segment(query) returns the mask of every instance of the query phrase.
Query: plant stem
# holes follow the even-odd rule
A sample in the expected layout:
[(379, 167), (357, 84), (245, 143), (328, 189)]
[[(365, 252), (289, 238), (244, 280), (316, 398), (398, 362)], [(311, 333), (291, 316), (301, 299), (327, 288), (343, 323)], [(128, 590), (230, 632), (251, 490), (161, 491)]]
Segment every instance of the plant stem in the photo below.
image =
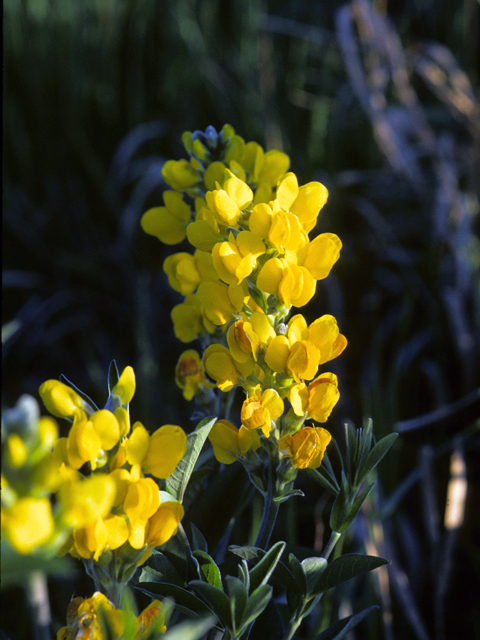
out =
[(265, 496), (263, 514), (259, 532), (255, 544), (256, 547), (266, 549), (270, 539), (276, 520), (280, 503), (274, 500), (276, 492), (276, 475), (275, 471), (277, 464), (276, 456), (269, 454), (268, 478), (267, 493)]
[(342, 534), (335, 531), (332, 531), (330, 537), (321, 557), (328, 559), (336, 544), (340, 538)]

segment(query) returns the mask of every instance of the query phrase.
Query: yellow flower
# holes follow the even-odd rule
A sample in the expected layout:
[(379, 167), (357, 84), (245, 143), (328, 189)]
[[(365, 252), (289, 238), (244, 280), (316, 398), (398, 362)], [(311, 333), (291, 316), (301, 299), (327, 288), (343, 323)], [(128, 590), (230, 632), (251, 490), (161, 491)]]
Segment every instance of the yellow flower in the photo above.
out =
[(183, 395), (186, 400), (191, 400), (197, 393), (215, 386), (206, 380), (203, 364), (197, 351), (195, 350), (187, 350), (181, 354), (175, 369), (175, 382), (183, 391)]
[(177, 191), (184, 191), (194, 186), (200, 179), (199, 173), (196, 170), (187, 160), (182, 159), (178, 161), (170, 160), (165, 163), (162, 169), (162, 175), (168, 185)]
[(258, 275), (256, 283), (257, 287), (264, 292), (277, 295), (288, 309), (292, 306), (301, 307), (308, 303), (315, 293), (316, 283), (310, 271), (304, 267), (296, 264), (291, 264), (286, 258), (270, 258), (263, 266)]
[(139, 626), (137, 634), (138, 640), (142, 640), (147, 637), (151, 637), (152, 630), (157, 630), (161, 633), (166, 633), (167, 628), (164, 624), (165, 617), (163, 611), (163, 605), (159, 600), (155, 600), (144, 609), (138, 618)]
[(292, 458), (292, 466), (299, 468), (318, 468), (322, 461), (325, 450), (331, 439), (331, 434), (326, 430), (322, 428), (304, 427), (295, 434), (293, 436), (289, 434), (280, 439), (280, 449), (286, 457)]
[(127, 516), (129, 521), (129, 531), (128, 540), (131, 546), (135, 549), (141, 549), (145, 544), (145, 531), (148, 521), (154, 514), (160, 505), (160, 493), (157, 485), (153, 479), (149, 478), (140, 478), (136, 481), (132, 480), (129, 484), (123, 504), (123, 510)]
[(217, 273), (220, 279), (229, 284), (233, 285), (237, 285), (250, 275), (255, 268), (257, 263), (257, 258), (265, 252), (265, 245), (255, 234), (250, 231), (241, 231), (236, 238), (230, 233), (228, 242), (224, 242), (215, 244), (212, 251), (213, 262)]
[(311, 182), (299, 188), (296, 176), (292, 173), (287, 173), (278, 185), (274, 207), (285, 211), (289, 211), (297, 216), (304, 229), (308, 232), (315, 226), (317, 217), (320, 210), (326, 202), (328, 197), (328, 192), (324, 185), (317, 182)]
[(150, 517), (147, 525), (145, 543), (150, 547), (155, 547), (165, 544), (177, 531), (179, 525), (184, 515), (184, 511), (183, 507), (179, 502), (172, 500), (163, 500), (162, 498), (160, 505), (152, 517)]
[(181, 427), (176, 425), (167, 424), (156, 430), (150, 437), (149, 446), (143, 465), (146, 471), (157, 478), (164, 479), (171, 475), (186, 452), (186, 448), (187, 436)]
[(338, 389), (338, 383), (337, 376), (332, 373), (323, 373), (313, 380), (307, 387), (304, 383), (300, 383), (292, 387), (289, 392), (288, 397), (295, 413), (298, 416), (305, 416), (319, 422), (326, 422), (331, 412), (338, 401), (340, 396)]
[(55, 528), (50, 501), (46, 498), (37, 499), (32, 497), (24, 497), (17, 500), (11, 508), (2, 510), (2, 530), (14, 548), (18, 553), (26, 555), (34, 552), (49, 540), (53, 534)]
[(217, 220), (214, 215), (206, 205), (200, 207), (196, 216), (196, 220), (188, 225), (186, 232), (189, 243), (196, 248), (207, 252), (211, 252), (213, 246), (223, 238), (225, 226), (222, 225), (222, 231), (221, 231)]
[(242, 425), (239, 430), (230, 422), (226, 420), (218, 420), (213, 426), (209, 434), (209, 439), (212, 444), (215, 456), (218, 461), (225, 464), (230, 464), (236, 461), (238, 456), (243, 456), (250, 448), (257, 449), (260, 447), (260, 438), (257, 431), (248, 429)]
[(185, 343), (191, 342), (206, 330), (212, 333), (215, 329), (215, 325), (205, 319), (202, 313), (202, 305), (196, 294), (190, 294), (185, 298), (184, 302), (177, 305), (171, 310), (171, 316), (173, 323), (175, 336), (181, 341)]
[(184, 240), (186, 236), (186, 228), (191, 220), (191, 212), (190, 208), (183, 200), (182, 194), (174, 191), (164, 191), (163, 196), (165, 206), (152, 208), (145, 212), (141, 219), (141, 225), (143, 230), (147, 233), (156, 237), (165, 244), (170, 245), (178, 244)]
[(41, 397), (48, 411), (56, 417), (61, 417), (72, 418), (77, 409), (87, 410), (91, 412), (92, 408), (82, 399), (80, 395), (67, 385), (57, 380), (47, 380), (40, 386), (39, 391)]
[(279, 373), (283, 372), (286, 368), (287, 361), (290, 354), (290, 344), (286, 335), (276, 335), (268, 344), (265, 354), (265, 362), (274, 372)]
[(95, 430), (93, 423), (87, 420), (85, 413), (80, 409), (76, 411), (73, 424), (70, 430), (67, 441), (67, 449), (68, 461), (71, 466), (76, 469), (80, 469), (86, 462), (90, 462), (92, 470), (96, 470), (97, 462), (102, 450), (100, 437)]
[(229, 322), (236, 310), (230, 298), (228, 286), (220, 282), (201, 282), (196, 295), (198, 300), (202, 306), (202, 311), (206, 319), (217, 326), (221, 326)]
[(236, 177), (232, 172), (227, 169), (226, 173), (229, 177), (226, 179), (222, 188), (207, 192), (206, 197), (206, 202), (209, 208), (215, 217), (221, 224), (229, 226), (235, 226), (241, 216), (242, 210), (249, 206), (253, 200), (253, 193), (249, 186), (243, 181)]
[(129, 528), (125, 519), (120, 516), (114, 515), (110, 515), (104, 519), (100, 517), (94, 522), (83, 528), (75, 528), (73, 535), (73, 539), (75, 552), (82, 558), (92, 558), (97, 562), (100, 556), (108, 549), (114, 550), (120, 547), (127, 541), (129, 534)]
[(270, 433), (272, 420), (279, 418), (284, 413), (284, 404), (277, 391), (273, 389), (266, 389), (263, 393), (259, 384), (254, 390), (252, 394), (247, 397), (242, 406), (241, 415), (242, 425), (249, 429), (254, 429), (261, 428), (264, 435), (268, 437)]
[(302, 379), (310, 380), (316, 375), (320, 359), (320, 351), (314, 344), (306, 340), (301, 340), (294, 343), (291, 347), (289, 356), (286, 363), (286, 371), (298, 382)]
[(84, 479), (64, 483), (60, 488), (58, 495), (62, 510), (63, 521), (67, 524), (74, 527), (85, 527), (96, 521), (99, 517), (104, 518), (109, 514), (116, 498), (116, 483), (108, 474), (97, 473)]
[(71, 601), (67, 610), (67, 626), (60, 629), (57, 635), (57, 640), (103, 640), (107, 637), (113, 640), (120, 640), (123, 636), (124, 632), (127, 627), (136, 635), (139, 629), (139, 623), (132, 611), (124, 611), (120, 609), (115, 609), (114, 605), (101, 592), (95, 592), (91, 598), (85, 600), (79, 596)]
[(244, 363), (235, 361), (227, 348), (219, 344), (211, 344), (205, 351), (203, 357), (203, 362), (205, 370), (210, 377), (215, 381), (218, 388), (224, 392), (229, 391), (240, 382), (240, 377), (245, 378), (253, 372), (254, 366), (253, 360), (248, 360)]
[(214, 281), (218, 279), (211, 254), (206, 252), (197, 250), (194, 255), (184, 252), (177, 253), (167, 257), (164, 262), (163, 267), (165, 273), (167, 274), (170, 286), (176, 291), (186, 296), (194, 292), (201, 280), (210, 280)]
[(112, 394), (118, 397), (122, 405), (127, 405), (132, 399), (135, 392), (136, 384), (134, 371), (131, 366), (127, 366), (121, 374), (117, 383), (112, 390)]

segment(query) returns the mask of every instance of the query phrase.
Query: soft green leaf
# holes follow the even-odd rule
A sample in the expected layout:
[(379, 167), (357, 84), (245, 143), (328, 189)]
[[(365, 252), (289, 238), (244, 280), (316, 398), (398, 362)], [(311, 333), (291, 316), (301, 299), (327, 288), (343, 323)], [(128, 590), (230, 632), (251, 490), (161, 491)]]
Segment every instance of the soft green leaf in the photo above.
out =
[(248, 593), (250, 590), (250, 578), (247, 561), (243, 558), (238, 566), (239, 579), (241, 579)]
[(312, 557), (302, 560), (301, 565), (306, 578), (307, 586), (307, 596), (315, 592), (315, 588), (327, 566), (327, 561), (325, 558), (317, 557)]
[(321, 473), (318, 469), (308, 469), (308, 468), (304, 470), (307, 475), (318, 484), (331, 493), (335, 496), (337, 496), (339, 491), (333, 483), (327, 478), (325, 473)]
[(305, 573), (303, 568), (300, 562), (292, 552), (289, 556), (289, 564), (291, 571), (295, 578), (298, 591), (303, 595), (307, 595), (307, 581)]
[(255, 589), (248, 599), (242, 624), (243, 628), (255, 620), (261, 614), (268, 604), (271, 598), (273, 590), (271, 586), (265, 584)]
[(356, 481), (356, 485), (359, 486), (370, 472), (375, 468), (388, 451), (398, 436), (398, 433), (391, 433), (380, 440), (373, 448), (367, 456), (361, 468), (358, 473), (358, 476)]
[(186, 487), (202, 449), (211, 429), (217, 418), (213, 417), (205, 419), (200, 423), (195, 431), (187, 436), (187, 450), (185, 455), (179, 463), (173, 474), (166, 480), (166, 488), (176, 500), (182, 502)]
[(344, 425), (345, 432), (346, 452), (346, 457), (345, 459), (347, 468), (346, 473), (347, 477), (350, 477), (356, 465), (357, 442), (356, 433), (352, 426), (348, 423)]
[(347, 515), (343, 523), (338, 529), (334, 529), (339, 533), (343, 533), (351, 524), (355, 518), (364, 502), (370, 493), (374, 486), (375, 482), (370, 485), (358, 496), (356, 498), (353, 504), (349, 510)]
[(201, 640), (205, 635), (214, 625), (215, 621), (213, 617), (208, 617), (210, 618), (192, 621), (187, 621), (177, 624), (170, 629), (163, 635), (161, 636), (161, 640)]
[(230, 614), (230, 605), (228, 596), (219, 588), (208, 583), (198, 580), (193, 580), (189, 582), (189, 586), (195, 590), (207, 604), (210, 609), (214, 612), (218, 619), (224, 627), (232, 628), (232, 622)]
[(299, 496), (303, 497), (305, 495), (303, 491), (299, 490), (292, 490), (280, 496), (278, 496), (274, 498), (274, 502), (281, 503), (285, 502), (287, 500), (291, 497), (295, 496)]
[(193, 551), (193, 556), (197, 559), (199, 566), (200, 578), (220, 589), (223, 590), (223, 588), (220, 571), (213, 559), (206, 552), (199, 550)]
[(315, 590), (311, 595), (317, 595), (325, 591), (357, 576), (375, 569), (386, 564), (390, 564), (388, 560), (379, 557), (356, 554), (347, 554), (336, 559), (328, 565), (316, 585)]
[(142, 565), (139, 582), (166, 582), (175, 584), (182, 587), (184, 586), (184, 582), (180, 575), (168, 558), (162, 553), (158, 551), (154, 551), (148, 561), (148, 564)]
[[(294, 576), (292, 573), (283, 562), (278, 562), (278, 563), (274, 571), (274, 578), (276, 579), (286, 587), (296, 593), (300, 594), (300, 589)], [(236, 546), (232, 545), (229, 549), (231, 552), (245, 560), (252, 562), (263, 558), (266, 552), (259, 548), (251, 546)]]
[(247, 591), (242, 581), (235, 577), (231, 576), (226, 576), (225, 580), (226, 584), (226, 590), (228, 593), (230, 600), (230, 612), (233, 625), (233, 630), (235, 633), (239, 633), (243, 626), (242, 620), (244, 615), (248, 597)]
[(286, 542), (280, 541), (273, 545), (265, 555), (250, 571), (250, 591), (252, 592), (262, 585), (267, 583), (271, 575), (275, 569), (285, 548)]
[(340, 490), (334, 502), (330, 516), (330, 526), (333, 531), (339, 531), (345, 520), (348, 514), (350, 505), (349, 502), (349, 492), (345, 474), (342, 472), (342, 482)]
[(192, 523), (190, 524), (191, 530), (191, 545), (193, 550), (200, 550), (208, 553), (208, 545), (203, 535), (197, 527)]
[[(357, 472), (362, 467), (365, 460), (372, 447), (373, 433), (372, 421), (370, 418), (367, 423), (367, 426), (363, 429), (359, 451), (359, 455), (357, 463)], [(357, 482), (356, 478), (354, 482)]]
[(189, 615), (195, 615), (204, 616), (211, 615), (212, 611), (202, 600), (188, 590), (173, 584), (158, 582), (143, 582), (136, 585), (137, 589), (147, 594), (156, 598), (173, 598), (176, 608)]
[(314, 640), (340, 640), (346, 636), (346, 634), (376, 609), (380, 609), (377, 605), (373, 605), (355, 614), (336, 622), (317, 636)]

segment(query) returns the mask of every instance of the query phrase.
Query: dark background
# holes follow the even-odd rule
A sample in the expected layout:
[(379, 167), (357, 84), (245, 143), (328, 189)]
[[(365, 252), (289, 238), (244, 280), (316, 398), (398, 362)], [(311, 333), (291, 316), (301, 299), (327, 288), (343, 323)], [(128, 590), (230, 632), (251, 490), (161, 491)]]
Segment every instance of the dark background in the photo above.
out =
[[(166, 256), (185, 247), (168, 248), (142, 232), (138, 220), (145, 209), (162, 203), (161, 166), (166, 159), (184, 157), (181, 132), (230, 123), (243, 138), (287, 152), (300, 184), (319, 179), (331, 193), (314, 232), (336, 232), (345, 247), (329, 278), (318, 285), (316, 298), (301, 312), (311, 321), (323, 313), (333, 313), (350, 343), (345, 353), (328, 368), (338, 374), (342, 397), (327, 426), (340, 441), (345, 420), (359, 426), (371, 417), (377, 438), (397, 430), (401, 435), (381, 468), (377, 505), (384, 517), (384, 543), (359, 529), (351, 540), (373, 538), (378, 552), (392, 559), (389, 588), (363, 595), (365, 605), (379, 600), (394, 620), (383, 627), (380, 614), (369, 629), (369, 637), (402, 638), (408, 633), (417, 638), (469, 637), (473, 629), (480, 634), (480, 619), (473, 594), (478, 585), (480, 551), (473, 541), (478, 534), (479, 464), (478, 421), (480, 413), (479, 292), (480, 251), (478, 206), (480, 143), (478, 88), (479, 6), (475, 0), (420, 0), (338, 3), (326, 1), (116, 0), (5, 0), (4, 11), (3, 406), (12, 406), (23, 392), (37, 396), (40, 382), (63, 374), (101, 404), (106, 395), (106, 377), (110, 360), (135, 368), (138, 389), (131, 406), (132, 417), (153, 430), (170, 421), (192, 429), (191, 411), (172, 379), (176, 361), (185, 346), (174, 339), (169, 313), (181, 297), (169, 289), (161, 266)], [(457, 451), (466, 462), (468, 489), (464, 526), (453, 536), (447, 536), (443, 524), (451, 452)], [(319, 505), (318, 490), (306, 482), (307, 502), (295, 506), (299, 526), (287, 532), (302, 544), (314, 545), (311, 505)], [(286, 536), (286, 518), (277, 534)]]

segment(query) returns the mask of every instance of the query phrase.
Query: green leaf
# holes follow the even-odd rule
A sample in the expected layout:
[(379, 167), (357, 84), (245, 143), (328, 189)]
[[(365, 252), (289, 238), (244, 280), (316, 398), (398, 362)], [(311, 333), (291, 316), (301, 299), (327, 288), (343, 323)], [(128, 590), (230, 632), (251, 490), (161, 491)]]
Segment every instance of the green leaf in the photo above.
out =
[(265, 584), (255, 589), (248, 599), (242, 624), (243, 629), (261, 614), (268, 604), (271, 598), (273, 590), (271, 586)]
[[(293, 574), (284, 563), (278, 562), (274, 571), (274, 578), (276, 579), (288, 589), (300, 595), (301, 591)], [(263, 549), (251, 546), (236, 546), (232, 545), (229, 549), (230, 551), (244, 560), (252, 562), (263, 558), (266, 553)]]
[(220, 571), (213, 559), (206, 552), (199, 550), (193, 551), (193, 556), (197, 559), (199, 566), (200, 578), (220, 589), (223, 590), (223, 588)]
[(317, 636), (314, 640), (340, 640), (352, 629), (375, 610), (379, 609), (378, 605), (373, 605), (355, 614), (336, 622)]
[(248, 598), (248, 593), (242, 581), (235, 577), (231, 576), (225, 576), (226, 587), (230, 600), (230, 613), (233, 624), (233, 629), (234, 633), (239, 634), (244, 626), (243, 619)]
[(307, 595), (314, 593), (316, 586), (327, 567), (327, 561), (325, 558), (317, 557), (312, 557), (302, 560), (301, 565), (306, 578), (307, 588)]
[(188, 621), (178, 624), (167, 630), (166, 634), (161, 636), (161, 640), (200, 640), (214, 625), (215, 621), (213, 617), (210, 617), (205, 619), (192, 621)]
[(108, 376), (108, 388), (109, 396), (112, 392), (112, 391), (118, 382), (120, 377), (120, 375), (114, 358), (109, 365)]
[(213, 612), (224, 627), (232, 628), (232, 622), (230, 614), (230, 605), (228, 596), (221, 589), (206, 582), (198, 580), (193, 580), (188, 583), (202, 598)]
[(328, 565), (316, 585), (315, 591), (310, 594), (315, 596), (327, 590), (353, 578), (389, 563), (389, 561), (383, 558), (357, 554), (347, 554), (336, 559)]
[(391, 433), (380, 440), (373, 448), (367, 456), (361, 468), (360, 468), (356, 482), (356, 486), (359, 486), (370, 472), (375, 468), (388, 451), (398, 436), (398, 433)]
[(184, 586), (184, 582), (180, 575), (171, 562), (163, 553), (154, 550), (154, 552), (149, 559), (147, 564), (142, 566), (140, 575), (139, 582), (168, 582), (182, 587)]
[(239, 579), (241, 579), (248, 593), (250, 590), (250, 578), (247, 561), (243, 558), (238, 566)]
[(356, 466), (357, 441), (355, 429), (348, 423), (344, 425), (345, 432), (346, 452), (346, 463), (347, 468), (346, 473), (347, 477), (350, 478), (352, 473)]
[(291, 497), (295, 496), (299, 496), (303, 497), (305, 495), (303, 491), (296, 489), (298, 490), (292, 490), (280, 496), (278, 496), (274, 498), (274, 502), (281, 503), (285, 502), (287, 500)]
[(307, 582), (306, 575), (302, 566), (300, 562), (292, 552), (289, 556), (289, 565), (292, 573), (295, 578), (297, 589), (301, 595), (307, 595)]
[(349, 490), (347, 481), (344, 473), (342, 470), (342, 482), (340, 490), (334, 502), (330, 516), (330, 526), (332, 530), (338, 532), (340, 528), (343, 524), (348, 514), (350, 506), (349, 501)]
[(280, 541), (275, 544), (255, 566), (249, 571), (250, 579), (250, 592), (252, 592), (262, 585), (267, 583), (271, 575), (275, 569), (285, 548), (286, 542)]
[[(339, 491), (333, 483), (327, 478), (325, 473), (322, 474), (318, 469), (307, 469), (303, 470), (308, 476), (318, 484), (331, 493), (335, 496), (337, 496)], [(319, 468), (322, 469), (322, 467)]]
[(166, 488), (176, 500), (182, 502), (186, 487), (202, 449), (211, 429), (217, 418), (211, 417), (205, 419), (200, 423), (195, 431), (187, 436), (187, 450), (185, 455), (177, 466), (174, 472), (166, 481)]
[(170, 583), (158, 582), (143, 582), (136, 585), (137, 589), (151, 596), (163, 598), (173, 598), (176, 607), (188, 615), (197, 615), (202, 616), (211, 615), (212, 611), (200, 598), (186, 589)]
[(375, 482), (370, 485), (358, 496), (357, 496), (346, 517), (343, 523), (338, 529), (334, 529), (339, 533), (343, 533), (348, 528), (355, 518), (359, 511), (362, 505), (370, 493), (374, 486)]
[(197, 527), (192, 523), (190, 524), (191, 532), (191, 545), (193, 550), (200, 550), (208, 553), (208, 545), (203, 535)]

